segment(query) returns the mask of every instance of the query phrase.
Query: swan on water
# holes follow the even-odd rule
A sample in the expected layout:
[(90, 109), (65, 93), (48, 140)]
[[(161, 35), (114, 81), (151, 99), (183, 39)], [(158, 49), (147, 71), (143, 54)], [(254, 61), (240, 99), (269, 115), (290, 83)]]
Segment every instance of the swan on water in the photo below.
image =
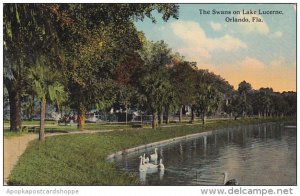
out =
[(145, 156), (145, 152), (143, 155), (143, 161), (146, 165), (149, 161), (149, 157), (146, 158)]
[(165, 167), (164, 166), (162, 162), (162, 160), (161, 158), (158, 166), (158, 167), (160, 170), (164, 170)]
[(142, 156), (138, 157), (140, 158), (140, 162), (139, 169), (140, 172), (146, 172), (148, 168), (144, 163), (143, 161), (143, 157)]
[(238, 181), (235, 179), (231, 179), (227, 181), (227, 178), (228, 174), (229, 173), (225, 172), (222, 174), (224, 175), (224, 179), (223, 183), (224, 185), (233, 186), (239, 185)]
[(153, 161), (157, 161), (158, 156), (157, 152), (157, 148), (153, 149), (155, 150), (155, 153), (150, 155), (150, 160)]
[(144, 165), (148, 168), (146, 169), (157, 169), (158, 167), (158, 165), (151, 163), (147, 163)]

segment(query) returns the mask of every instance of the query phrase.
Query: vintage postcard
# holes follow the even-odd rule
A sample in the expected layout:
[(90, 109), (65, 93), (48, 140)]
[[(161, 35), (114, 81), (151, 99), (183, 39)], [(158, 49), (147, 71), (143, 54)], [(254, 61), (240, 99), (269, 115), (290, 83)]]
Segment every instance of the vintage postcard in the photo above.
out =
[[(11, 186), (100, 186), (188, 186), (211, 187), (223, 185), (236, 186), (287, 186), (284, 190), (273, 189), (267, 194), (293, 194), (289, 186), (297, 185), (297, 96), (296, 92), (297, 34), (297, 4), (292, 3), (233, 3), (22, 3), (3, 3), (3, 165), (3, 185), (13, 188), (7, 194), (20, 194)], [(45, 187), (43, 194), (78, 194), (67, 189), (52, 189)], [(225, 194), (251, 194), (252, 189), (235, 189), (243, 192), (223, 193)], [(28, 194), (33, 189), (23, 190), (22, 194)]]

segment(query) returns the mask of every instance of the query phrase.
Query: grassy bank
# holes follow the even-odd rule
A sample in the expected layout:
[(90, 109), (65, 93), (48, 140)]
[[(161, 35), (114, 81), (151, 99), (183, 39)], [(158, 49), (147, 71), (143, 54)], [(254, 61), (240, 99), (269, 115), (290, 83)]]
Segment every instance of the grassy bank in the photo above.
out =
[(32, 141), (21, 158), (9, 177), (9, 184), (14, 185), (139, 185), (138, 179), (135, 175), (128, 173), (121, 173), (117, 172), (113, 163), (110, 163), (105, 160), (108, 155), (114, 152), (136, 146), (166, 139), (194, 133), (202, 132), (219, 128), (246, 124), (250, 124), (274, 121), (285, 121), (291, 119), (245, 119), (241, 120), (222, 120), (210, 122), (205, 125), (197, 124), (190, 126), (182, 126), (159, 128), (155, 130), (149, 129), (130, 129), (122, 131), (116, 131), (104, 133), (55, 136), (48, 138), (44, 144), (37, 141)]

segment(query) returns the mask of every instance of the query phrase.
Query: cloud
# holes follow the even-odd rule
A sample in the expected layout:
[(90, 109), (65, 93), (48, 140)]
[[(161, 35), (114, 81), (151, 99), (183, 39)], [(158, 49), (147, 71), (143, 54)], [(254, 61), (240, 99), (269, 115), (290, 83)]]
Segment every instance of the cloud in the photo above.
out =
[(191, 21), (177, 21), (172, 23), (171, 24), (171, 29), (173, 34), (175, 35), (177, 40), (180, 40), (183, 44), (181, 48), (179, 49), (182, 54), (188, 57), (195, 56), (200, 56), (206, 58), (211, 58), (211, 52), (215, 50), (222, 50), (228, 52), (236, 51), (243, 48), (247, 48), (247, 45), (237, 38), (227, 34), (221, 37), (215, 38), (208, 38), (205, 32), (198, 23)]
[(222, 24), (220, 23), (211, 22), (209, 23), (211, 27), (214, 31), (220, 31), (222, 28)]
[[(248, 34), (251, 33), (258, 33), (266, 35), (270, 32), (269, 28), (266, 22), (261, 15), (254, 14), (250, 15), (243, 15), (241, 14), (237, 17), (240, 18), (247, 18), (250, 22), (251, 23), (243, 22), (239, 23), (239, 28), (240, 32)], [(257, 17), (262, 19), (264, 21), (262, 22), (252, 22), (252, 17)]]
[(243, 59), (233, 64), (227, 64), (225, 63), (219, 66), (218, 70), (216, 70), (216, 73), (219, 74), (227, 80), (237, 88), (239, 83), (244, 80), (250, 83), (254, 89), (258, 89), (262, 87), (272, 87), (276, 91), (296, 90), (296, 62), (290, 65), (287, 64), (284, 58), (280, 57), (276, 59), (274, 59), (267, 63), (263, 63), (263, 62), (255, 58), (247, 56)]
[(283, 33), (279, 31), (275, 32), (270, 35), (275, 38), (279, 38), (283, 36)]
[(245, 57), (241, 62), (240, 65), (239, 65), (242, 70), (253, 72), (254, 70), (254, 72), (263, 71), (266, 67), (266, 65), (260, 61), (254, 58), (248, 57), (249, 56)]

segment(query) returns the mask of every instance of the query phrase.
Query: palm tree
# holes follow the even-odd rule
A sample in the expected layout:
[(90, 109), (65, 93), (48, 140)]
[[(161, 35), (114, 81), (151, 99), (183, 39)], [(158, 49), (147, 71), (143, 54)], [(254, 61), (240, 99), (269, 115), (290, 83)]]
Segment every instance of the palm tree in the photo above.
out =
[(41, 63), (37, 63), (36, 65), (29, 69), (29, 77), (32, 88), (36, 95), (38, 99), (40, 99), (41, 108), (40, 117), (40, 125), (39, 140), (44, 142), (45, 138), (45, 123), (46, 105), (47, 99), (57, 104), (58, 108), (62, 102), (66, 100), (67, 96), (66, 92), (64, 90), (64, 86), (59, 82), (60, 76), (59, 78), (59, 73), (56, 71), (50, 70), (49, 67), (43, 66), (42, 67)]

